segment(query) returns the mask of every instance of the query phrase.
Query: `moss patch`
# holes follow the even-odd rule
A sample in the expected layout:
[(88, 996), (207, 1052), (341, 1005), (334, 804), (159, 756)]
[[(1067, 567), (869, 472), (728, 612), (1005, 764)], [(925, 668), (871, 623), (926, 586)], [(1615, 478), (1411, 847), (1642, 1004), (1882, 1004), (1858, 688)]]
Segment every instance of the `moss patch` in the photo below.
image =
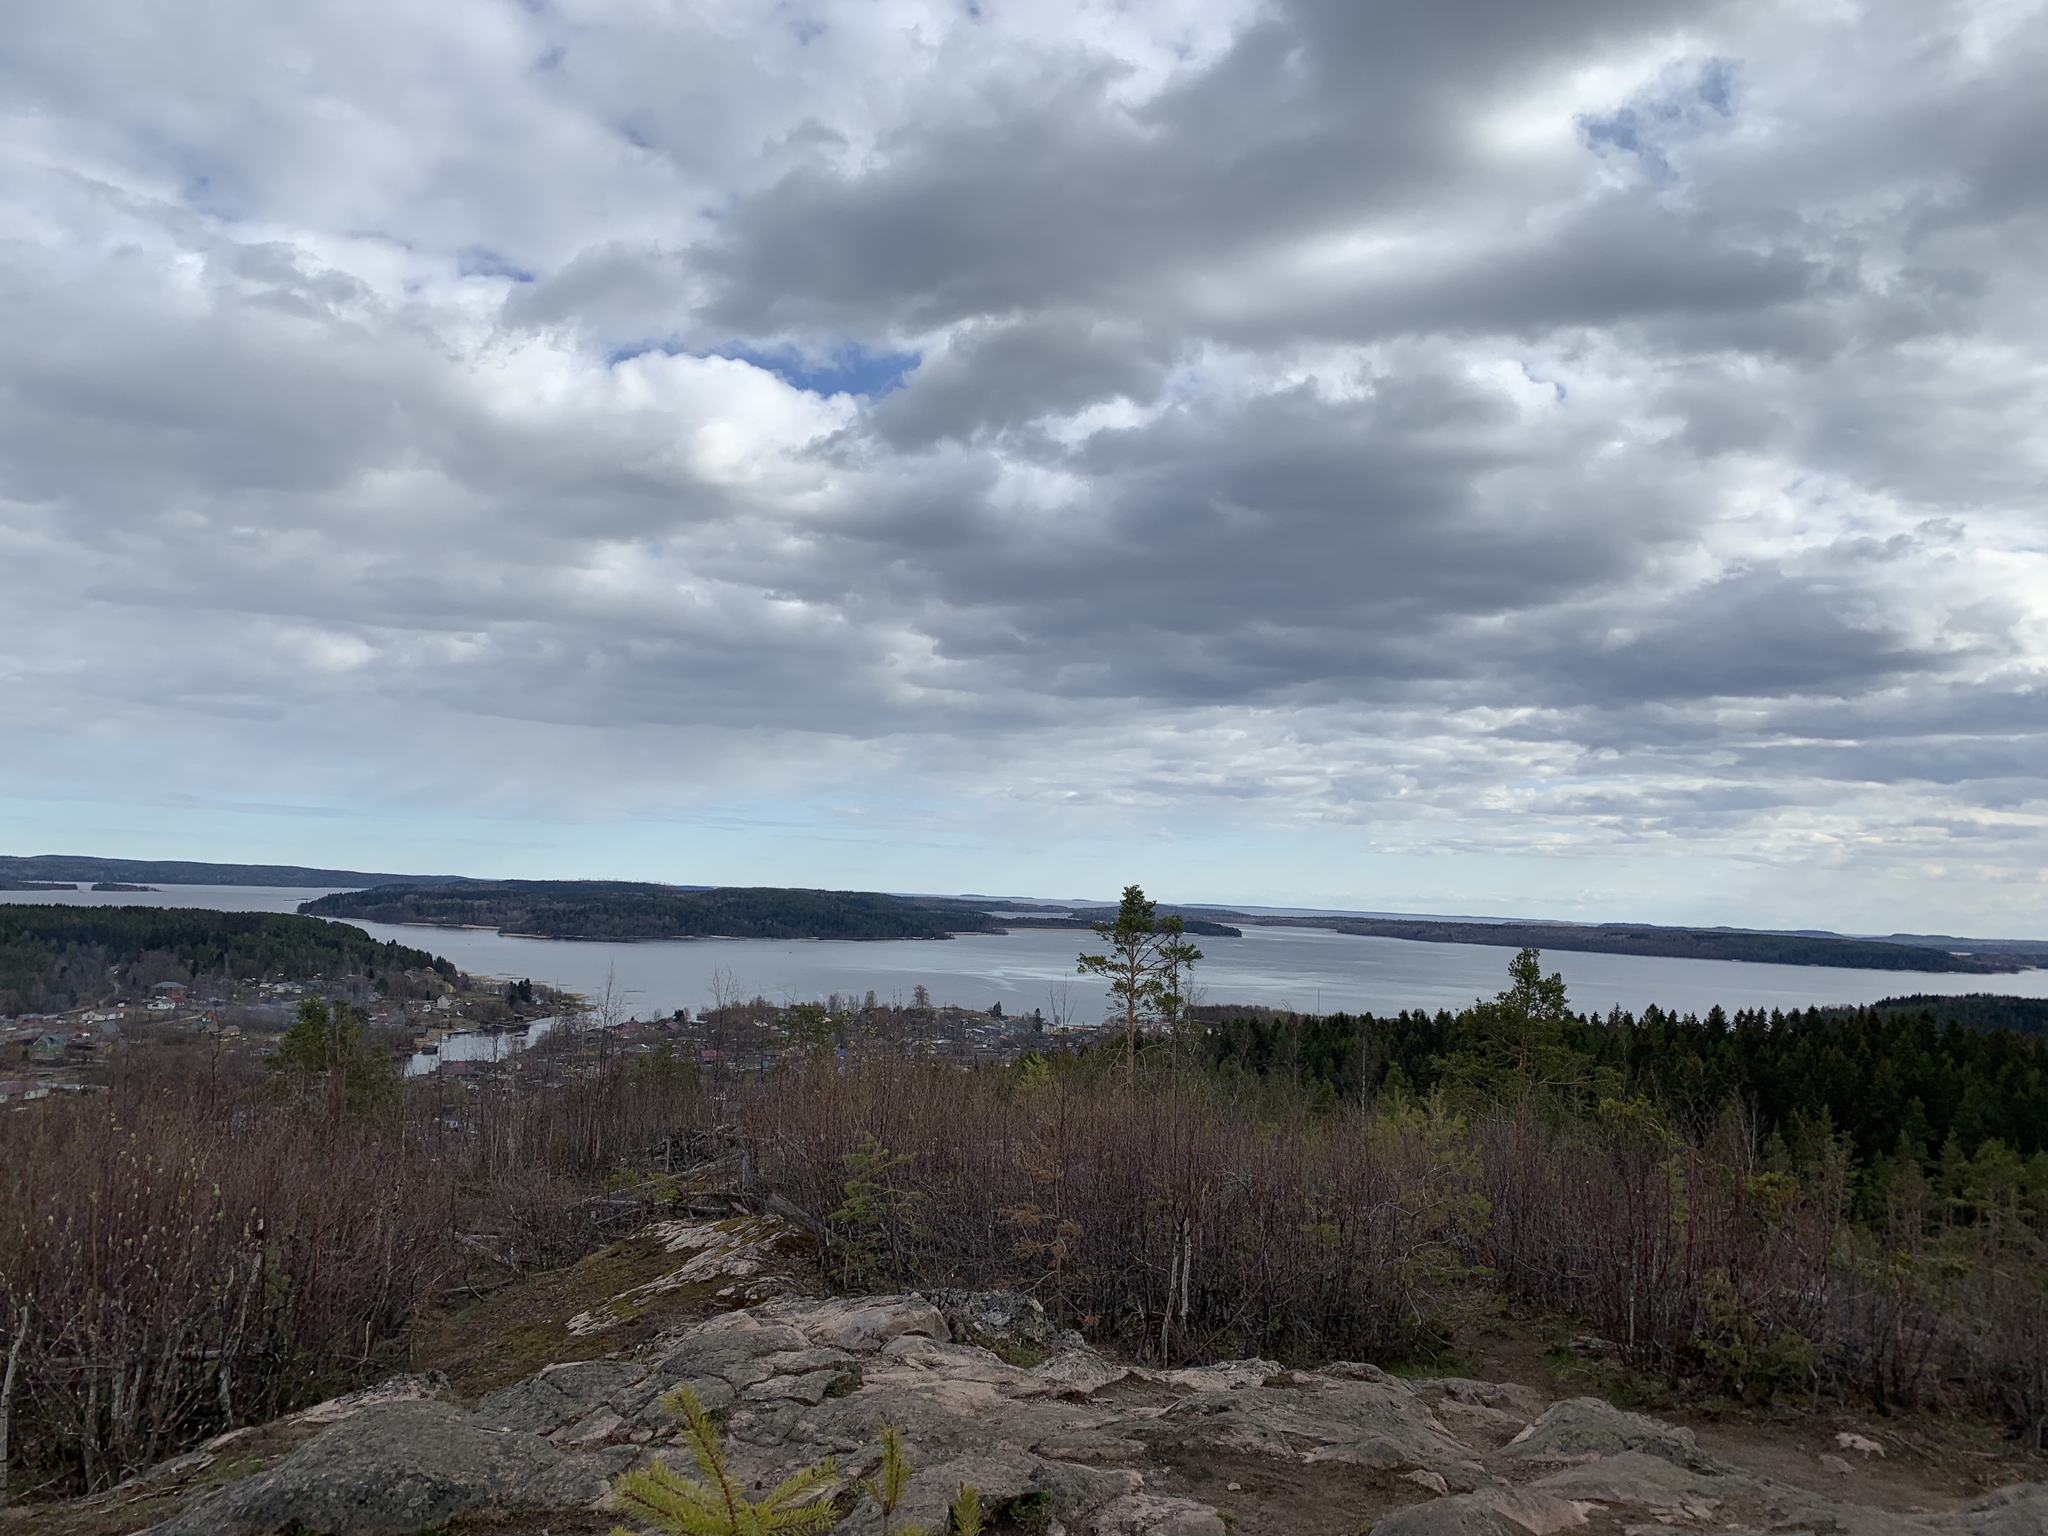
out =
[(411, 1369), (445, 1371), (456, 1395), (469, 1400), (517, 1382), (548, 1364), (595, 1358), (632, 1345), (663, 1330), (722, 1310), (715, 1297), (716, 1282), (680, 1288), (617, 1310), (618, 1324), (597, 1333), (570, 1334), (569, 1320), (676, 1269), (687, 1260), (687, 1253), (666, 1253), (657, 1239), (636, 1235), (607, 1246), (564, 1269), (533, 1274), (460, 1309), (421, 1316), (411, 1336)]

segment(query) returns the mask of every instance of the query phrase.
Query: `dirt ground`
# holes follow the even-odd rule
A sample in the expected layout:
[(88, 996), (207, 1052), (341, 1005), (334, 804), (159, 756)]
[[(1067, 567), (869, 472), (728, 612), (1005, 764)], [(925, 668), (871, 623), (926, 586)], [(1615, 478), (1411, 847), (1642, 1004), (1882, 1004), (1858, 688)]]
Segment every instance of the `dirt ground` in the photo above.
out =
[[(1463, 1375), (1527, 1385), (1551, 1397), (1595, 1395), (1693, 1430), (1706, 1453), (1752, 1473), (1832, 1497), (1908, 1513), (1949, 1510), (2012, 1483), (2048, 1479), (2048, 1456), (2028, 1453), (1994, 1424), (1925, 1409), (1885, 1416), (1823, 1402), (1816, 1407), (1793, 1400), (1758, 1406), (1721, 1399), (1691, 1401), (1678, 1398), (1666, 1386), (1556, 1347), (1568, 1331), (1558, 1320), (1501, 1314), (1469, 1326), (1454, 1344)], [(1838, 1448), (1835, 1436), (1846, 1431), (1882, 1445), (1882, 1456)]]

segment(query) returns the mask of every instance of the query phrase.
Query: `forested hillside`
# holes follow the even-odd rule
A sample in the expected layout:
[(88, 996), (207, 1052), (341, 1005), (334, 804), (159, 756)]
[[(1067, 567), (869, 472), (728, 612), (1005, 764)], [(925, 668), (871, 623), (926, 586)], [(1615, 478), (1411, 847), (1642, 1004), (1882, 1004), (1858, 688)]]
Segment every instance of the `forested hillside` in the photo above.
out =
[(565, 939), (641, 940), (712, 936), (775, 939), (874, 939), (945, 938), (956, 932), (991, 932), (998, 926), (981, 912), (930, 907), (883, 894), (767, 888), (724, 888), (700, 891), (637, 883), (517, 881), (488, 884), (467, 882), (422, 886), (391, 886), (324, 897), (301, 905), (302, 913), (379, 922), (493, 928), (510, 934)]
[(1847, 1136), (1859, 1161), (1894, 1156), (1905, 1143), (1923, 1160), (1939, 1159), (1952, 1138), (1966, 1157), (1991, 1139), (2024, 1156), (2048, 1150), (2048, 1040), (1939, 1022), (1930, 1012), (1870, 1009), (1677, 1016), (1652, 1007), (1639, 1017), (1617, 1012), (1606, 1019), (1496, 1001), (1458, 1012), (1314, 1016), (1272, 1015), (1221, 1020), (1207, 1027), (1202, 1042), (1211, 1069), (1226, 1075), (1278, 1076), (1340, 1101), (1367, 1096), (1423, 1098), (1440, 1093), (1453, 1105), (1513, 1101), (1526, 1093), (1566, 1111), (1593, 1114), (1602, 1101), (1642, 1100), (1681, 1122), (1704, 1128), (1730, 1104), (1749, 1111), (1761, 1132), (1797, 1138), (1825, 1130)]
[(1884, 999), (1870, 1006), (1873, 1011), (1884, 1014), (1928, 1014), (1938, 1022), (1982, 1030), (2008, 1029), (2020, 1034), (2048, 1037), (2048, 998), (2027, 998), (1978, 993), (1952, 996), (1918, 994)]
[(370, 978), (429, 967), (453, 979), (453, 964), (416, 948), (376, 941), (351, 925), (296, 915), (139, 907), (98, 907), (0, 904), (0, 1014), (59, 1011), (109, 998), (140, 977), (113, 975), (148, 961), (148, 979), (307, 980), (357, 974)]

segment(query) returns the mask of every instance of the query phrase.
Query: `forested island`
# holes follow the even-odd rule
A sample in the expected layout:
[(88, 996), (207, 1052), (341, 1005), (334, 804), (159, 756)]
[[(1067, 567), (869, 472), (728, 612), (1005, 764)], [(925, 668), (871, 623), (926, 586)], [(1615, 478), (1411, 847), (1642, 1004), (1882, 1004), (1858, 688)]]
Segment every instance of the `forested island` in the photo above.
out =
[[(430, 969), (451, 980), (457, 975), (453, 964), (416, 948), (375, 940), (350, 924), (287, 914), (108, 906), (0, 905), (0, 1014), (60, 1012), (109, 999), (142, 980), (298, 981), (358, 974), (374, 982), (380, 976)], [(146, 977), (135, 969), (146, 962)]]
[(1426, 942), (1680, 958), (1879, 970), (1993, 974), (2014, 972), (2048, 962), (2048, 946), (2034, 951), (2002, 946), (1993, 952), (1961, 954), (1923, 944), (1798, 933), (1668, 927), (1628, 924), (1580, 925), (1548, 923), (1326, 916), (1280, 917), (1248, 916), (1241, 920), (1265, 925), (1316, 928), (1360, 935)]
[(644, 883), (587, 881), (505, 881), (381, 887), (326, 896), (300, 905), (299, 911), (311, 915), (398, 924), (491, 928), (507, 935), (582, 940), (651, 940), (706, 937), (765, 939), (945, 939), (956, 933), (998, 933), (1001, 926), (984, 913), (961, 907), (930, 906), (881, 893), (762, 888), (687, 889)]

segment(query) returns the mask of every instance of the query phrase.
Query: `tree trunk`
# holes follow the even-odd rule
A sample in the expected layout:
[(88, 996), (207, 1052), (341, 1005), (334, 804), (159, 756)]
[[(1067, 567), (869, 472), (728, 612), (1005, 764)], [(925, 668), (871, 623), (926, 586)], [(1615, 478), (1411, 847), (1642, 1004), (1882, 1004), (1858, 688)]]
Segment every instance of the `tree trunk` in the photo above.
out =
[(24, 1305), (20, 1311), (17, 1327), (10, 1344), (4, 1377), (0, 1377), (0, 1506), (7, 1504), (8, 1458), (12, 1395), (20, 1356), (26, 1338), (29, 1319), (29, 1308)]

